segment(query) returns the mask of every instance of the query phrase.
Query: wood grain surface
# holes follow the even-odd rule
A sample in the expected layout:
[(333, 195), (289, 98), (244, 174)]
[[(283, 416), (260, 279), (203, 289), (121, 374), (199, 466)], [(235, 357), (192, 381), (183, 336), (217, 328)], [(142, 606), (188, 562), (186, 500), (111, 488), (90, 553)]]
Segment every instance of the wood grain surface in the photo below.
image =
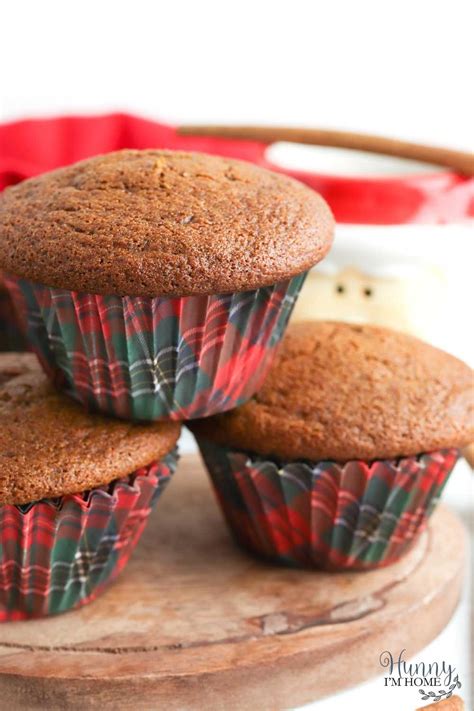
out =
[(257, 560), (240, 550), (229, 536), (197, 456), (184, 457), (172, 484), (163, 496), (130, 563), (118, 581), (97, 601), (79, 610), (40, 621), (9, 623), (0, 625), (0, 707), (12, 709), (156, 709), (271, 710), (294, 707), (358, 683), (381, 672), (378, 655), (386, 649), (414, 654), (443, 630), (459, 599), (465, 554), (465, 534), (459, 519), (440, 506), (428, 530), (402, 561), (388, 568), (366, 573), (323, 573), (274, 567)]

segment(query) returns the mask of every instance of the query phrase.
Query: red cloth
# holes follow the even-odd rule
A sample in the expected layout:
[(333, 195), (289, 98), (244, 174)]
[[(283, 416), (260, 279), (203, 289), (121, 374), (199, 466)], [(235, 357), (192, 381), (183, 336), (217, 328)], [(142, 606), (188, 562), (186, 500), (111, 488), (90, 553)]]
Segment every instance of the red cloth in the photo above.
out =
[(320, 192), (328, 200), (338, 222), (370, 224), (399, 224), (413, 222), (437, 223), (459, 221), (474, 215), (474, 181), (449, 172), (407, 176), (393, 178), (328, 176), (299, 171), (284, 170), (271, 164), (265, 157), (266, 145), (256, 142), (208, 137), (179, 136), (175, 127), (121, 113), (99, 116), (75, 116), (17, 121), (0, 125), (0, 189), (26, 178), (94, 155), (124, 148), (166, 148), (202, 151), (247, 160), (265, 167), (288, 173)]

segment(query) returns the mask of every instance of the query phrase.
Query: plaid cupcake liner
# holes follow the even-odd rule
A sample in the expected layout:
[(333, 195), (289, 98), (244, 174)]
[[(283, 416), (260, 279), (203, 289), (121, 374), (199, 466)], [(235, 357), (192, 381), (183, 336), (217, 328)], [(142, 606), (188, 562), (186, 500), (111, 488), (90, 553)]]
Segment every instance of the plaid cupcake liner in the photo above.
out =
[(123, 569), (140, 537), (152, 508), (166, 486), (176, 467), (177, 455), (175, 450), (160, 461), (138, 470), (128, 477), (80, 494), (67, 495), (54, 499), (46, 499), (26, 505), (0, 505), (0, 621), (20, 620), (61, 613), (92, 601)]
[(7, 284), (20, 313), (24, 313), (24, 325), (28, 342), (37, 353), (46, 371), (58, 386), (89, 409), (121, 418), (147, 421), (161, 419), (183, 420), (207, 416), (233, 408), (247, 401), (261, 385), (270, 365), (275, 349), (283, 334), (306, 274), (301, 274), (286, 282), (252, 291), (225, 295), (151, 298), (90, 295), (46, 287), (15, 277), (7, 277)]
[(459, 455), (457, 449), (447, 449), (402, 459), (370, 462), (352, 461), (343, 464), (327, 461), (315, 463), (305, 462), (279, 463), (216, 445), (201, 439), (199, 445), (226, 519), (237, 541), (258, 555), (286, 565), (334, 570), (367, 569), (392, 564), (409, 549), (417, 536), (425, 527)]

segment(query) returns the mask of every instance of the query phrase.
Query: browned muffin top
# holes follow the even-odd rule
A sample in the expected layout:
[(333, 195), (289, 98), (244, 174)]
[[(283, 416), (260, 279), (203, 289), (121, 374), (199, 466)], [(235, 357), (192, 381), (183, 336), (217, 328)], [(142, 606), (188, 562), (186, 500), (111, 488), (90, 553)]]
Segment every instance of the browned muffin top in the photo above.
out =
[(474, 441), (474, 410), (473, 371), (463, 362), (413, 337), (380, 327), (327, 322), (291, 324), (263, 388), (251, 401), (236, 410), (190, 424), (195, 433), (219, 443), (269, 456), (287, 459), (329, 460), (346, 461), (353, 459), (372, 460), (414, 455), (447, 447), (460, 447)]
[(0, 354), (0, 503), (28, 503), (39, 499), (84, 491), (130, 474), (139, 468), (161, 458), (173, 448), (179, 436), (180, 427), (178, 423), (161, 423), (150, 425), (137, 425), (88, 414), (77, 404), (58, 393), (51, 387), (32, 354)]
[(324, 257), (332, 242), (333, 218), (324, 200), (313, 191), (294, 180), (243, 162), (200, 154), (153, 150), (127, 150), (96, 157), (24, 182), (8, 189), (0, 197), (0, 266), (6, 271), (50, 286), (91, 293), (147, 296), (204, 294), (243, 291), (285, 280), (311, 267)]

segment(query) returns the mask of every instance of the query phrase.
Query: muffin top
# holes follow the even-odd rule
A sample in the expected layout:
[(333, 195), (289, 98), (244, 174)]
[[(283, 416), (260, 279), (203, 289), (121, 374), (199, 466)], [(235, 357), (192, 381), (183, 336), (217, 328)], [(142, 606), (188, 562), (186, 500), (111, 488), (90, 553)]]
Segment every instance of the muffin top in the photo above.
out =
[(463, 446), (474, 440), (474, 412), (473, 371), (463, 362), (413, 337), (381, 327), (330, 322), (311, 322), (291, 325), (263, 387), (252, 400), (236, 410), (192, 423), (191, 427), (196, 434), (225, 445), (283, 459), (330, 460), (338, 461), (388, 459), (414, 455), (443, 448)]
[(149, 425), (137, 425), (88, 414), (78, 405), (52, 388), (32, 354), (0, 354), (0, 503), (26, 504), (43, 498), (85, 491), (125, 476), (163, 456), (173, 448), (179, 436), (180, 424), (168, 422)]
[(324, 257), (332, 242), (333, 219), (327, 204), (314, 191), (291, 179), (244, 162), (202, 154), (154, 150), (127, 150), (96, 157), (24, 182), (5, 190), (0, 197), (0, 266), (6, 271), (49, 286), (90, 293), (144, 296), (210, 294), (250, 290), (285, 280), (308, 269)]

